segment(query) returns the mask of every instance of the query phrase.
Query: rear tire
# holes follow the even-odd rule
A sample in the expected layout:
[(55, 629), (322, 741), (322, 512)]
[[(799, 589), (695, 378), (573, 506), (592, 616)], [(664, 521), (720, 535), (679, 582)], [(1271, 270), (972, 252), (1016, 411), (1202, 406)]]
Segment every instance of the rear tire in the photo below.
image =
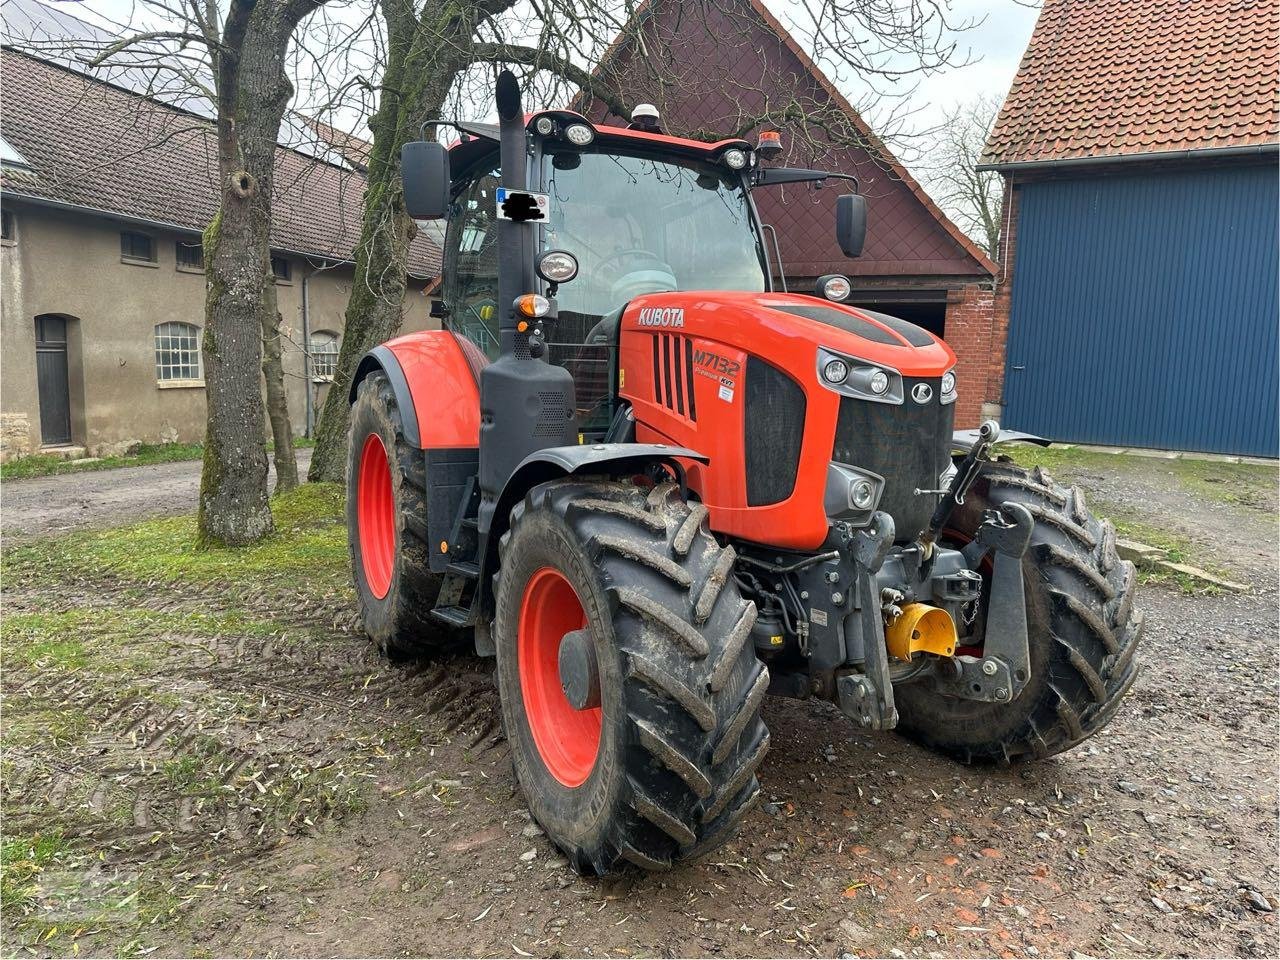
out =
[[(566, 479), (537, 486), (512, 512), (510, 531), (501, 539), (501, 568), (497, 579), (495, 636), (503, 715), (517, 776), (534, 817), (579, 872), (605, 874), (629, 864), (655, 871), (723, 844), (759, 796), (756, 771), (770, 743), (759, 713), (769, 678), (748, 637), (756, 615), (754, 604), (743, 600), (732, 578), (733, 548), (720, 546), (707, 530), (705, 506), (684, 503), (671, 483), (648, 492), (628, 483)], [(599, 713), (593, 724), (570, 719), (545, 691), (559, 682), (558, 668), (550, 664), (540, 678), (528, 662), (534, 650), (545, 649), (547, 620), (528, 617), (529, 606), (552, 613), (552, 638), (585, 622), (599, 678)], [(542, 604), (545, 589), (556, 589), (559, 602)], [(572, 588), (572, 600), (558, 579)]]
[(430, 618), (443, 577), (429, 570), (424, 464), (422, 453), (405, 442), (402, 419), (393, 390), (385, 374), (377, 370), (360, 382), (351, 412), (348, 445), (346, 514), (349, 548), (362, 623), (366, 633), (385, 655), (403, 660), (451, 645), (457, 633)]
[(948, 531), (959, 544), (973, 539), (985, 513), (1011, 501), (1027, 507), (1035, 521), (1029, 549), (1023, 560), (1031, 676), (1018, 698), (1008, 703), (987, 703), (963, 700), (938, 694), (925, 683), (904, 685), (894, 690), (900, 714), (898, 731), (928, 747), (967, 763), (1044, 758), (1064, 751), (1093, 735), (1111, 720), (1139, 672), (1136, 654), (1144, 619), (1133, 607), (1136, 573), (1132, 563), (1119, 559), (1115, 551), (1115, 531), (1109, 521), (1096, 519), (1087, 509), (1081, 489), (1060, 487), (1041, 467), (1030, 472), (1002, 460), (986, 466), (962, 506), (953, 514)]

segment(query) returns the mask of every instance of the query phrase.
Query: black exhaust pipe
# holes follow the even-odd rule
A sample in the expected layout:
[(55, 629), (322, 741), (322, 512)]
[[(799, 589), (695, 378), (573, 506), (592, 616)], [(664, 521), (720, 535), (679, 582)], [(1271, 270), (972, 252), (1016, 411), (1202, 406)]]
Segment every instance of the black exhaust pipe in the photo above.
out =
[[(577, 444), (574, 383), (567, 369), (530, 355), (529, 331), (521, 332), (515, 302), (522, 295), (538, 292), (534, 263), (537, 240), (535, 221), (500, 219), (498, 223), (498, 273), (499, 357), (481, 371), (480, 483), (481, 495), (478, 523), (482, 541), (486, 538), (501, 494), (519, 464), (529, 455), (548, 447)], [(518, 83), (511, 71), (503, 70), (497, 77), (496, 102), (499, 116), (501, 184), (509, 193), (527, 191), (527, 135)]]
[[(533, 232), (537, 227), (531, 221), (500, 220), (498, 224), (498, 291), (500, 350), (504, 355), (516, 349), (517, 319), (512, 306), (518, 296), (534, 291), (533, 257), (534, 253)], [(499, 117), (500, 139), (500, 164), (502, 185), (512, 191), (527, 191), (527, 175), (526, 132), (520, 90), (515, 76), (507, 69), (498, 74), (496, 86), (496, 104)]]

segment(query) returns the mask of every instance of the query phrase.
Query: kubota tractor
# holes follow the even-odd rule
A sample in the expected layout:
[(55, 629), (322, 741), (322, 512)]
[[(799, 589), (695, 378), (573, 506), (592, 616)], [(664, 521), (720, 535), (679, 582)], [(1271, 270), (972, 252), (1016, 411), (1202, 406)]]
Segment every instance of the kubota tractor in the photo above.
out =
[[(1117, 558), (1113, 527), (1089, 514), (1081, 492), (992, 456), (998, 425), (954, 437), (955, 355), (941, 339), (903, 320), (844, 305), (850, 282), (826, 276), (814, 297), (776, 289), (777, 241), (756, 214), (751, 192), (778, 184), (852, 179), (820, 171), (765, 166), (777, 140), (701, 142), (662, 135), (651, 110), (640, 110), (629, 129), (599, 126), (563, 109), (524, 114), (513, 75), (497, 78), (498, 126), (461, 123), (458, 143), (413, 142), (402, 153), (406, 209), (417, 220), (446, 219), (441, 330), (402, 336), (370, 351), (353, 377), (347, 512), (354, 572), (365, 630), (390, 655), (410, 655), (467, 642), (496, 661), (504, 724), (518, 778), (535, 819), (580, 871), (665, 867), (723, 843), (758, 796), (757, 770), (769, 744), (760, 710), (766, 694), (829, 699), (858, 727), (898, 731), (964, 762), (1005, 762), (1052, 755), (1078, 744), (1109, 721), (1136, 674), (1141, 617), (1133, 608), (1134, 566)], [(837, 198), (836, 237), (847, 256), (860, 253), (866, 207), (854, 193)]]

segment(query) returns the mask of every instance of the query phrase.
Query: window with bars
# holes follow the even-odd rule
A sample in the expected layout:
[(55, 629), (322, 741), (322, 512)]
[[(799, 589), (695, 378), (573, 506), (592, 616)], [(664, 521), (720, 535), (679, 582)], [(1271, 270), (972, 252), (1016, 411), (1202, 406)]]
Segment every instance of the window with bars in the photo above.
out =
[(178, 381), (197, 381), (202, 379), (199, 337), (199, 328), (194, 325), (180, 322), (167, 322), (155, 326), (156, 377), (159, 382)]
[(202, 242), (177, 241), (175, 251), (176, 264), (180, 269), (203, 270), (204, 266)]
[(124, 259), (152, 262), (156, 261), (154, 238), (147, 234), (131, 231), (122, 231), (120, 235), (121, 249), (121, 255)]
[(337, 334), (329, 331), (317, 331), (312, 334), (310, 341), (311, 367), (314, 380), (321, 381), (330, 381), (334, 378), (339, 350), (339, 343)]
[(291, 279), (291, 263), (286, 257), (274, 255), (270, 259), (271, 268), (273, 275), (277, 281), (289, 282)]

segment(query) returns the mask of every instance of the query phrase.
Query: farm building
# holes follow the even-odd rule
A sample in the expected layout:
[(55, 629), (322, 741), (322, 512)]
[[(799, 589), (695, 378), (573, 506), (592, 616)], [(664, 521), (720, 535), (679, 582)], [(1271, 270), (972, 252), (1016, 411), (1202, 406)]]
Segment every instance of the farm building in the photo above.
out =
[[(66, 456), (119, 454), (140, 443), (199, 442), (205, 434), (205, 383), (201, 343), (205, 306), (202, 232), (217, 210), (216, 136), (208, 104), (187, 96), (180, 106), (140, 94), (141, 83), (127, 72), (86, 74), (72, 65), (19, 52), (9, 45), (14, 37), (75, 35), (95, 28), (33, 0), (8, 0), (3, 9), (5, 45), (0, 57), (4, 80), (0, 121), (0, 309), (4, 347), (0, 369), (0, 461), (42, 451)], [(354, 273), (351, 260), (359, 236), (364, 177), (352, 144), (334, 144), (331, 131), (317, 125), (278, 150), (271, 262), (282, 331), (286, 392), (295, 435), (307, 433), (332, 378)], [(439, 268), (439, 252), (424, 236), (414, 242), (404, 330), (433, 326), (427, 293)]]
[(1280, 6), (1269, 0), (1046, 0), (1025, 56), (987, 144), (983, 161), (1007, 180), (997, 325), (1008, 325), (1004, 391), (1005, 425), (1067, 441), (1266, 456), (1277, 456), (1277, 169)]

